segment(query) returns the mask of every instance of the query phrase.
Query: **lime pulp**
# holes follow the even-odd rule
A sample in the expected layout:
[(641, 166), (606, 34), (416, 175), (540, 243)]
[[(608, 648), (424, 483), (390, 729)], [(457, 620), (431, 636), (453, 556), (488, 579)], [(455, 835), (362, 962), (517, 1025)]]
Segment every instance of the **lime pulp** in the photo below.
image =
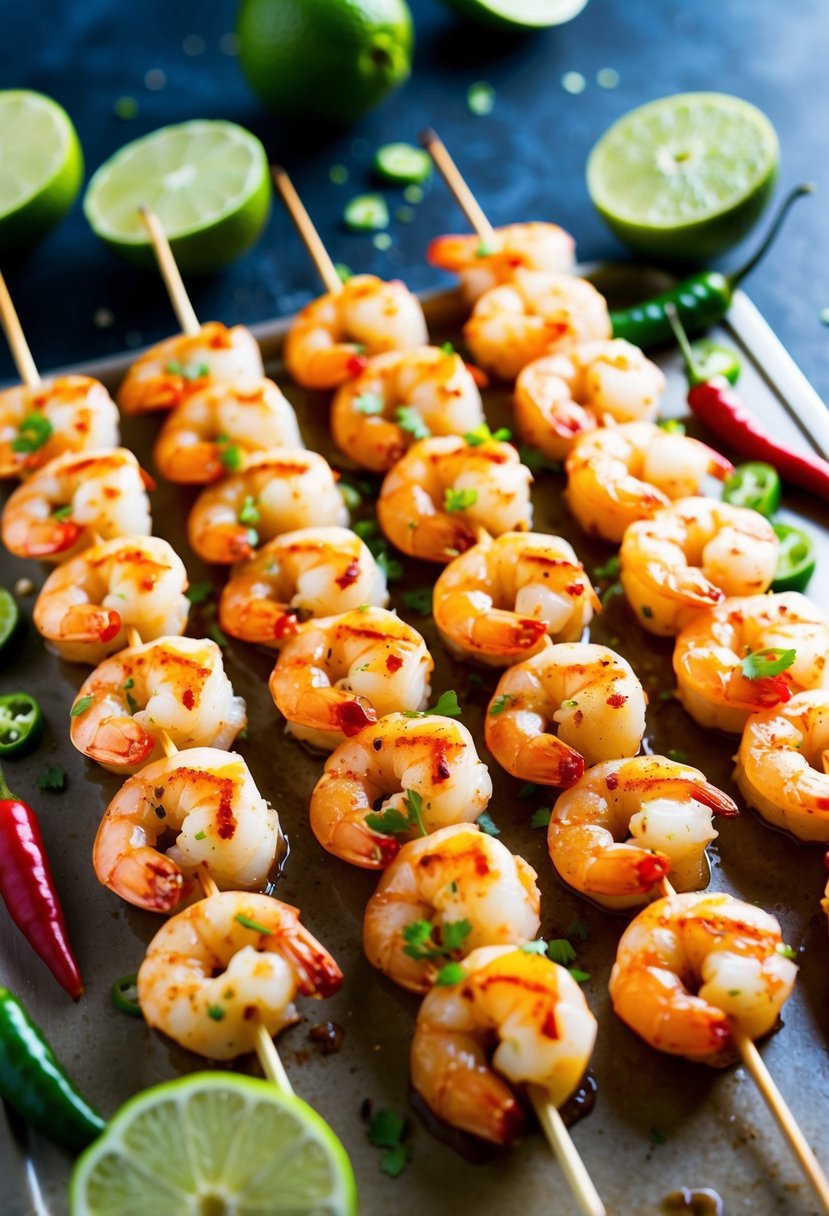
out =
[(339, 1140), (312, 1108), (297, 1097), (283, 1093), (267, 1082), (230, 1073), (203, 1072), (153, 1087), (128, 1101), (75, 1165), (70, 1184), (70, 1216), (172, 1216), (188, 1212), (232, 1216), (355, 1216), (356, 1190), (351, 1164)]

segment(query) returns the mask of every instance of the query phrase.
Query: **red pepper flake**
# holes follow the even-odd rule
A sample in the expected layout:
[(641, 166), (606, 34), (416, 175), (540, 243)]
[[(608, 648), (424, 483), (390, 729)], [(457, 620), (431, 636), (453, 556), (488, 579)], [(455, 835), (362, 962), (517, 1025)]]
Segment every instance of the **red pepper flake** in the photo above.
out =
[(577, 597), (583, 594), (584, 590), (584, 585), (581, 583), (573, 583), (566, 586), (565, 590), (567, 594), (573, 597)]
[(396, 655), (389, 655), (386, 659), (386, 668), (391, 673), (398, 671), (403, 665), (403, 659)]
[(353, 559), (346, 568), (343, 574), (334, 581), (340, 588), (344, 589), (356, 582), (360, 573), (359, 560)]
[(195, 702), (195, 698), (193, 690), (187, 687), (182, 695), (182, 703), (188, 710), (192, 710)]
[(558, 1030), (553, 1009), (547, 1011), (544, 1021), (541, 1027), (541, 1032), (544, 1037), (555, 1040), (559, 1038)]
[(619, 778), (617, 773), (611, 773), (606, 776), (605, 781), (606, 785), (609, 790), (615, 790), (619, 784)]
[(607, 699), (606, 704), (613, 708), (620, 708), (627, 702), (628, 698), (627, 696), (617, 692), (613, 692)]

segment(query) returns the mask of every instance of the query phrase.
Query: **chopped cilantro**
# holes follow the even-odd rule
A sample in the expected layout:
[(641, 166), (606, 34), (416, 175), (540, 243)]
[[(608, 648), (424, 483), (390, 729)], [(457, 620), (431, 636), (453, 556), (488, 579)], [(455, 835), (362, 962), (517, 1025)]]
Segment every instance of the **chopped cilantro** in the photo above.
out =
[(239, 522), (246, 525), (253, 525), (259, 522), (261, 517), (254, 498), (250, 495), (246, 495), (237, 517)]
[(540, 828), (547, 827), (550, 823), (552, 812), (552, 807), (541, 807), (536, 810), (531, 817), (529, 825), (533, 828)]
[(671, 748), (666, 751), (667, 758), (677, 763), (685, 763), (688, 759), (688, 754), (683, 750), (676, 748)]
[(523, 444), (519, 449), (520, 461), (533, 472), (544, 472), (559, 473), (563, 470), (561, 463), (552, 460), (536, 449)]
[(385, 547), (374, 555), (378, 566), (385, 575), (388, 581), (393, 582), (399, 580), (403, 574), (403, 568), (400, 561), (389, 556), (388, 551)]
[(448, 513), (452, 513), (469, 509), (478, 502), (478, 491), (467, 487), (462, 489), (448, 488), (444, 490), (444, 508)]
[(406, 808), (406, 815), (394, 807), (388, 807), (379, 813), (371, 812), (365, 816), (365, 822), (371, 830), (388, 835), (395, 835), (407, 832), (416, 827), (418, 836), (427, 835), (422, 818), (422, 796), (414, 790), (407, 790), (403, 801)]
[(550, 940), (547, 945), (547, 953), (549, 958), (554, 962), (564, 967), (568, 967), (574, 962), (577, 957), (577, 952), (568, 940), (562, 938)]
[(36, 782), (38, 789), (44, 792), (59, 792), (65, 789), (67, 782), (67, 775), (65, 769), (59, 765), (49, 766), (46, 772), (41, 774), (37, 777)]
[(489, 707), (488, 713), (492, 716), (497, 716), (504, 712), (507, 706), (514, 698), (511, 694), (504, 693), (493, 699)]
[(493, 433), (486, 423), (482, 423), (472, 431), (465, 433), (463, 437), (465, 442), (470, 446), (475, 447), (479, 446), (486, 442), (508, 442), (511, 438), (511, 431), (506, 428), (499, 428)]
[(365, 392), (358, 395), (354, 400), (354, 406), (357, 411), (367, 416), (370, 416), (382, 414), (385, 407), (385, 404), (382, 397), (375, 393)]
[(431, 587), (425, 587), (410, 591), (404, 591), (400, 593), (400, 597), (405, 607), (425, 617), (431, 615), (432, 611), (432, 596), (433, 592)]
[(547, 953), (548, 944), (543, 938), (521, 944), (519, 948), (525, 953), (543, 955)]
[(405, 943), (403, 953), (417, 961), (452, 961), (455, 954), (462, 949), (465, 940), (472, 931), (472, 924), (466, 919), (445, 923), (437, 928), (428, 921), (423, 919), (413, 921), (403, 927), (402, 936)]
[(200, 832), (195, 833), (194, 839), (198, 841), (204, 840), (206, 837), (206, 832), (202, 831), (198, 831)]
[(608, 578), (615, 579), (619, 574), (621, 566), (620, 558), (618, 554), (614, 554), (602, 565), (594, 567), (593, 572), (593, 576), (598, 579)]
[(610, 600), (616, 596), (622, 594), (623, 589), (620, 582), (612, 582), (605, 590), (600, 597), (601, 607), (606, 607)]
[(70, 717), (75, 718), (82, 716), (92, 705), (95, 699), (94, 695), (90, 694), (78, 699), (72, 707), (70, 711)]
[(578, 983), (584, 983), (590, 979), (590, 973), (584, 971), (574, 967), (570, 967), (568, 970), (572, 978)]
[(583, 942), (589, 939), (590, 935), (590, 931), (589, 927), (582, 919), (577, 917), (568, 927), (566, 931), (566, 936)]
[(190, 603), (195, 606), (201, 605), (213, 596), (213, 584), (207, 580), (195, 583), (189, 586), (185, 594)]
[(207, 1013), (210, 1018), (215, 1021), (222, 1021), (226, 1015), (226, 1011), (223, 1006), (214, 1004), (207, 1005)]
[(263, 935), (273, 935), (274, 931), (242, 913), (237, 913), (234, 918), (239, 923), (245, 927)]
[(790, 945), (783, 943), (779, 943), (776, 947), (776, 952), (785, 958), (792, 960), (796, 960), (797, 956), (795, 950)]
[(676, 419), (664, 419), (656, 423), (660, 428), (669, 433), (684, 435), (686, 432), (686, 427), (682, 422)]
[(517, 797), (523, 800), (531, 798), (539, 791), (540, 787), (532, 782), (525, 782), (519, 789), (517, 793)]
[(435, 980), (436, 986), (450, 986), (460, 982), (466, 977), (467, 973), (462, 964), (457, 962), (451, 962), (442, 967)]
[(416, 441), (430, 437), (431, 431), (425, 423), (417, 410), (409, 406), (400, 406), (395, 411), (395, 419), (402, 430), (412, 435)]
[(41, 413), (31, 413), (23, 417), (19, 425), (17, 435), (11, 442), (12, 451), (21, 454), (29, 454), (37, 451), (46, 444), (53, 432), (53, 427), (47, 418)]
[(368, 1129), (368, 1139), (372, 1145), (385, 1150), (380, 1162), (380, 1169), (391, 1177), (398, 1177), (410, 1159), (410, 1153), (403, 1141), (407, 1128), (406, 1122), (403, 1116), (389, 1110), (378, 1110), (371, 1119)]
[(63, 521), (67, 520), (71, 517), (73, 510), (73, 505), (70, 503), (56, 509), (52, 513), (52, 518), (58, 521)]
[(209, 636), (219, 647), (223, 648), (229, 646), (229, 640), (216, 621), (212, 621), (209, 625), (207, 631)]
[(227, 443), (222, 448), (219, 454), (220, 461), (224, 467), (230, 471), (237, 471), (241, 468), (243, 463), (241, 450), (238, 445)]
[(758, 679), (771, 676), (775, 676), (792, 666), (796, 658), (796, 649), (766, 648), (747, 654), (741, 661), (742, 674), (750, 680)]
[(179, 376), (188, 381), (192, 381), (197, 379), (206, 377), (210, 375), (210, 369), (208, 365), (204, 363), (186, 366), (178, 361), (170, 361), (165, 365), (165, 369), (168, 374)]

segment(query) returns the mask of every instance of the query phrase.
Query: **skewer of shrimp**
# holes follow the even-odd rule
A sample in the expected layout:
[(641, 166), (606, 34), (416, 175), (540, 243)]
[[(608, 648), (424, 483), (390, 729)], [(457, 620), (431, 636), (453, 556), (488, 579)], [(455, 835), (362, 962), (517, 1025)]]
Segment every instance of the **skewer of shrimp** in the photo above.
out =
[[(735, 1016), (726, 1017), (724, 1029), (745, 1068), (757, 1086), (773, 1117), (779, 1126), (820, 1201), (823, 1211), (829, 1215), (829, 1180), (761, 1056), (751, 1035)], [(679, 897), (668, 879), (663, 877), (658, 885), (664, 900), (727, 899), (733, 903), (740, 902), (724, 896), (709, 897), (697, 892)], [(765, 929), (766, 936), (779, 936), (779, 926), (766, 913), (758, 912), (764, 923), (756, 928), (758, 933)], [(622, 944), (630, 931), (643, 917), (652, 920), (658, 916), (657, 905), (651, 904), (636, 919), (623, 937)], [(784, 990), (780, 1004), (787, 998), (794, 982), (793, 974), (787, 986), (782, 979), (777, 982), (776, 987)], [(753, 905), (745, 905), (749, 935), (753, 926), (747, 918), (756, 911)], [(615, 969), (611, 977), (611, 994), (618, 1012), (618, 996), (613, 996)], [(780, 954), (779, 943), (772, 942), (772, 953)], [(729, 988), (722, 976), (717, 976), (721, 988)], [(735, 925), (735, 932), (744, 930), (747, 926)], [(775, 986), (770, 979), (770, 988)]]

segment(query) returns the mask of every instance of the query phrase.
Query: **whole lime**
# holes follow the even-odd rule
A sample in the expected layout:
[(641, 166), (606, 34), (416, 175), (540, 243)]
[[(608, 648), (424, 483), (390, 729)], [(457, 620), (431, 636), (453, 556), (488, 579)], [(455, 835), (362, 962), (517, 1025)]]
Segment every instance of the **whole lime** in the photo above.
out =
[(351, 122), (373, 106), (392, 88), (404, 84), (410, 73), (414, 38), (412, 18), (405, 0), (241, 0), (237, 25), (240, 63), (252, 88), (272, 110), (280, 114), (315, 118), (339, 124)]
[(673, 95), (653, 101), (625, 114), (613, 124), (592, 149), (587, 166), (587, 186), (594, 205), (618, 238), (639, 253), (676, 261), (701, 262), (720, 254), (742, 239), (757, 221), (770, 199), (780, 155), (777, 136), (766, 114), (745, 100), (725, 94), (704, 92)]

